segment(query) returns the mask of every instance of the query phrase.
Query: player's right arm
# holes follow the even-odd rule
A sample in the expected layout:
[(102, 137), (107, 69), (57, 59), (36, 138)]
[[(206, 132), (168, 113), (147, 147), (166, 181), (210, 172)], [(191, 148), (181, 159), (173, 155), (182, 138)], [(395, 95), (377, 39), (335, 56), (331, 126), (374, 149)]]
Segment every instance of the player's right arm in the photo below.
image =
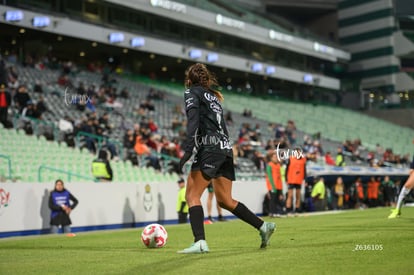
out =
[(194, 90), (190, 88), (185, 91), (184, 99), (185, 101), (185, 109), (187, 117), (187, 122), (186, 141), (183, 148), (186, 153), (191, 153), (196, 143), (196, 139), (197, 131), (199, 127), (199, 113), (200, 101), (199, 97)]

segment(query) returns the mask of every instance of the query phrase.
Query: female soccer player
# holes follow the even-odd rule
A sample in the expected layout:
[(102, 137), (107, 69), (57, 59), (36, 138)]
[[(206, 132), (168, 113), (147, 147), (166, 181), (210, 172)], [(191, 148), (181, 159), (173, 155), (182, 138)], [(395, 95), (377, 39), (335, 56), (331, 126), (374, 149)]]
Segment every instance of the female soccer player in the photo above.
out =
[(180, 162), (180, 171), (192, 155), (194, 149), (196, 153), (187, 182), (186, 197), (189, 208), (190, 222), (194, 238), (194, 242), (190, 247), (177, 252), (186, 254), (210, 252), (205, 238), (204, 222), (204, 214), (200, 199), (209, 182), (212, 181), (217, 201), (222, 208), (226, 209), (245, 222), (259, 230), (261, 238), (261, 248), (265, 248), (269, 244), (269, 240), (276, 227), (275, 223), (265, 222), (248, 209), (243, 203), (237, 201), (232, 198), (232, 183), (235, 179), (232, 148), (225, 123), (221, 102), (223, 98), (222, 94), (215, 89), (218, 85), (217, 81), (204, 64), (197, 63), (187, 68), (185, 76), (185, 84), (187, 89), (184, 94), (185, 106), (187, 117), (187, 137), (183, 148), (185, 153)]
[(410, 169), (410, 173), (409, 177), (402, 188), (399, 194), (396, 208), (392, 210), (391, 214), (387, 217), (390, 219), (398, 217), (401, 215), (401, 211), (402, 203), (406, 195), (408, 195), (413, 188), (414, 186), (414, 157), (413, 155), (413, 160), (411, 163)]

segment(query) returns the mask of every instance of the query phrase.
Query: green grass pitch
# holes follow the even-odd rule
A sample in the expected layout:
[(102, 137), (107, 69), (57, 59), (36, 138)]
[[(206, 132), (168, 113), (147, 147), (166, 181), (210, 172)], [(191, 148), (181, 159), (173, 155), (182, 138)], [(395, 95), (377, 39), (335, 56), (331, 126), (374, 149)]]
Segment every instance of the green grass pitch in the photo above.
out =
[(260, 240), (258, 232), (247, 224), (237, 220), (206, 225), (206, 235), (211, 253), (200, 255), (182, 255), (175, 252), (190, 245), (192, 241), (190, 225), (165, 225), (169, 235), (167, 245), (160, 249), (147, 249), (140, 242), (141, 228), (93, 232), (78, 233), (76, 237), (67, 237), (63, 235), (54, 235), (0, 239), (0, 274), (153, 274), (399, 274), (414, 274), (414, 261), (412, 255), (414, 247), (414, 208), (404, 207), (402, 217), (391, 220), (387, 219), (389, 208), (381, 208), (365, 210), (345, 211), (337, 214), (319, 215), (308, 215), (278, 219), (264, 218), (277, 223), (277, 229), (267, 249), (259, 249)]

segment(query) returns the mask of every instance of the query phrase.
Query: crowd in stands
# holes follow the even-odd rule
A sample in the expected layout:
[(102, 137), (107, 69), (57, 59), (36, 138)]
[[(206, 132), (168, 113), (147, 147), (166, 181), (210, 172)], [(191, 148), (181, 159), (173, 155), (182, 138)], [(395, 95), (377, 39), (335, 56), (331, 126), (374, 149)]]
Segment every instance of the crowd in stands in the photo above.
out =
[[(163, 92), (153, 88), (148, 89), (144, 98), (140, 97), (133, 114), (134, 123), (127, 123), (126, 115), (122, 110), (122, 100), (132, 100), (131, 94), (138, 91), (131, 91), (129, 87), (118, 87), (118, 81), (107, 68), (98, 69), (94, 66), (94, 71), (102, 72), (101, 83), (85, 84), (81, 81), (75, 84), (73, 77), (80, 71), (73, 62), (58, 62), (54, 60), (54, 66), (59, 67), (60, 75), (53, 81), (65, 91), (65, 102), (75, 106), (78, 113), (75, 117), (58, 117), (62, 140), (70, 146), (80, 145), (95, 155), (101, 147), (105, 147), (110, 153), (110, 159), (115, 160), (123, 159), (131, 161), (135, 165), (148, 165), (159, 171), (178, 172), (178, 160), (182, 154), (180, 145), (185, 137), (185, 124), (182, 106), (177, 105), (172, 108), (171, 130), (176, 134), (173, 136), (161, 135), (154, 116), (157, 112), (154, 102), (163, 100), (166, 96)], [(253, 164), (256, 170), (261, 174), (265, 169), (267, 152), (278, 149), (300, 148), (309, 162), (335, 166), (346, 166), (348, 162), (378, 167), (397, 165), (405, 165), (409, 163), (409, 155), (402, 156), (393, 154), (392, 149), (384, 149), (378, 144), (375, 151), (367, 151), (359, 139), (347, 140), (333, 152), (324, 150), (322, 142), (321, 133), (303, 136), (303, 140), (298, 138), (298, 130), (293, 119), (283, 123), (269, 123), (266, 129), (262, 129), (260, 123), (249, 123), (243, 122), (239, 125), (235, 125), (232, 112), (228, 111), (224, 116), (229, 127), (239, 127), (237, 139), (234, 144), (234, 157), (237, 168), (239, 158), (249, 159)], [(11, 106), (12, 112), (24, 118), (28, 118), (23, 126), (27, 134), (33, 134), (31, 119), (42, 120), (45, 112), (54, 113), (48, 107), (44, 99), (44, 83), (37, 81), (31, 85), (31, 91), (25, 83), (19, 83), (19, 76), (14, 65), (8, 67), (2, 59), (0, 65), (0, 80), (6, 85), (1, 89), (9, 94), (2, 103), (0, 95), (0, 104)], [(44, 57), (40, 63), (28, 57), (24, 65), (42, 70), (46, 66), (52, 67), (49, 60)], [(122, 117), (122, 125), (114, 125), (110, 120), (115, 114)], [(246, 118), (254, 118), (252, 110), (245, 109), (241, 115)], [(11, 118), (1, 120), (6, 127), (13, 127)], [(110, 138), (114, 132), (123, 133), (123, 137), (117, 140)], [(81, 144), (76, 144), (76, 137), (82, 131)], [(32, 99), (32, 94), (38, 94), (36, 101)], [(163, 165), (164, 160), (168, 163), (168, 167)], [(125, 150), (120, 150), (120, 145)]]

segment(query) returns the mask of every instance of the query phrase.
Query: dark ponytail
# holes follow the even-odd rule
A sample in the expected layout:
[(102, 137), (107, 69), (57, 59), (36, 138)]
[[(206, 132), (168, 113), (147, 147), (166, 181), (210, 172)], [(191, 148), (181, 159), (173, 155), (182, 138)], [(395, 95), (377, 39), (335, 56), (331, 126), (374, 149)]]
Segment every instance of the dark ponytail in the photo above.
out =
[(204, 64), (200, 63), (192, 64), (186, 71), (185, 76), (185, 86), (188, 88), (194, 85), (198, 85), (210, 91), (222, 102), (224, 98), (221, 92), (217, 89), (219, 85), (215, 76), (215, 75), (210, 72)]

